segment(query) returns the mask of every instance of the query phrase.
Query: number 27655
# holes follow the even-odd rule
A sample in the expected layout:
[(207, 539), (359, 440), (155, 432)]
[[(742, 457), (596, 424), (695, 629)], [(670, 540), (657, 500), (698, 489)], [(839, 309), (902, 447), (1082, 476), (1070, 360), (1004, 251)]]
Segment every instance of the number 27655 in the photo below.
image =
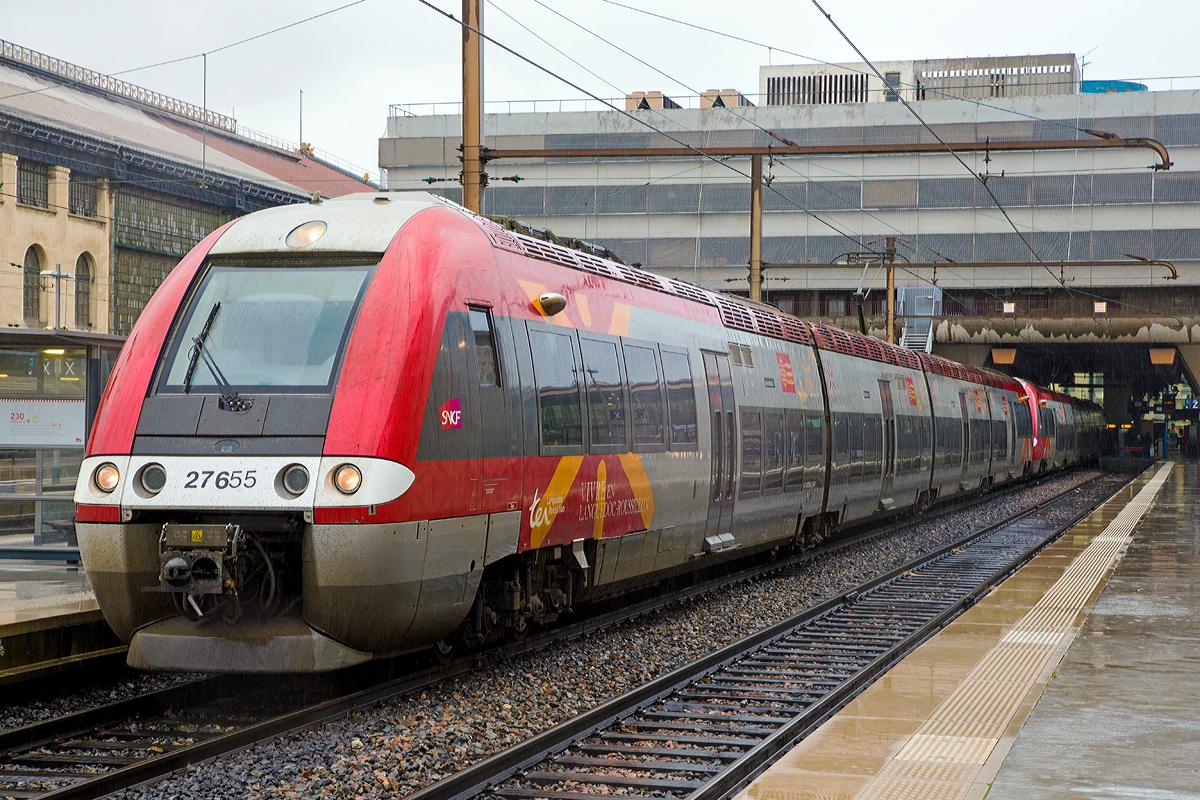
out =
[(207, 470), (203, 471), (189, 471), (183, 488), (207, 488), (210, 482), (218, 489), (253, 488), (256, 484), (256, 470), (213, 471)]

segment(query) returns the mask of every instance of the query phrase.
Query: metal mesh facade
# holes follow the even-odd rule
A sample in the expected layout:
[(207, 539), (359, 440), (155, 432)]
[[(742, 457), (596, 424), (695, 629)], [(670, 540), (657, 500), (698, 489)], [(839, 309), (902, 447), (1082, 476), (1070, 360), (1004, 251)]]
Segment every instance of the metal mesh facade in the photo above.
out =
[(136, 187), (122, 186), (115, 191), (114, 232), (114, 261), (112, 266), (111, 331), (116, 334), (128, 334), (141, 311), (154, 291), (183, 255), (229, 218), (220, 209), (180, 198), (171, 198)]

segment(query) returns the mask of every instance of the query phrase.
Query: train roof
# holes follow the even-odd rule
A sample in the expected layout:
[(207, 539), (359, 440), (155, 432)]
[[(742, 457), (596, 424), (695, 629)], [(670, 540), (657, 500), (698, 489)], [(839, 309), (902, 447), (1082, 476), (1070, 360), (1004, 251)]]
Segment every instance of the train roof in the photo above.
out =
[(427, 192), (409, 192), (401, 194), (382, 192), (364, 192), (331, 199), (320, 199), (318, 194), (313, 202), (290, 205), (263, 210), (236, 220), (211, 248), (210, 255), (242, 253), (295, 253), (285, 242), (290, 231), (307, 222), (320, 221), (327, 225), (324, 235), (304, 248), (308, 252), (335, 252), (384, 253), (404, 224), (418, 212), (434, 206), (458, 207)]
[(566, 247), (558, 237), (529, 235), (535, 232), (517, 223), (476, 215), (459, 205), (424, 191), (360, 193), (332, 199), (314, 198), (314, 202), (267, 209), (236, 221), (217, 241), (210, 252), (214, 255), (241, 253), (294, 253), (285, 241), (290, 232), (307, 222), (320, 221), (326, 224), (325, 234), (304, 249), (315, 252), (383, 253), (406, 222), (423, 209), (442, 206), (471, 217), (482, 229), (495, 248), (715, 307), (726, 328), (802, 344), (905, 368), (940, 374), (965, 381), (1002, 388), (1006, 385), (999, 376), (962, 364), (887, 343), (875, 338), (818, 323), (807, 323), (765, 304), (714, 292), (694, 284), (661, 276), (606, 257), (609, 252), (569, 239)]

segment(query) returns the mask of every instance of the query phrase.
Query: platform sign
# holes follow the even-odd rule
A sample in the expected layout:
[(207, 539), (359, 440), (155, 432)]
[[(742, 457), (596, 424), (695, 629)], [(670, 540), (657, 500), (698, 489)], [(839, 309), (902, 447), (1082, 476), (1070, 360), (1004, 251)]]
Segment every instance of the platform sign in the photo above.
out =
[(0, 447), (83, 447), (85, 443), (85, 417), (86, 401), (82, 399), (26, 399), (0, 398)]

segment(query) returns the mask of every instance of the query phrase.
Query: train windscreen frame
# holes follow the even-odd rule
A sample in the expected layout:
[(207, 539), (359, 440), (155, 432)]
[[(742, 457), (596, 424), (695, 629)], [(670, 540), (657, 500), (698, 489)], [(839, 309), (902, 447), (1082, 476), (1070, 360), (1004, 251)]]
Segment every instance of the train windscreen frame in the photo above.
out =
[[(348, 339), (377, 262), (288, 262), (263, 265), (221, 261), (207, 264), (180, 317), (167, 355), (162, 364), (156, 391), (161, 394), (220, 392), (220, 383), (210, 363), (234, 389), (259, 394), (324, 394), (333, 390)], [(197, 338), (204, 352), (198, 352)]]

